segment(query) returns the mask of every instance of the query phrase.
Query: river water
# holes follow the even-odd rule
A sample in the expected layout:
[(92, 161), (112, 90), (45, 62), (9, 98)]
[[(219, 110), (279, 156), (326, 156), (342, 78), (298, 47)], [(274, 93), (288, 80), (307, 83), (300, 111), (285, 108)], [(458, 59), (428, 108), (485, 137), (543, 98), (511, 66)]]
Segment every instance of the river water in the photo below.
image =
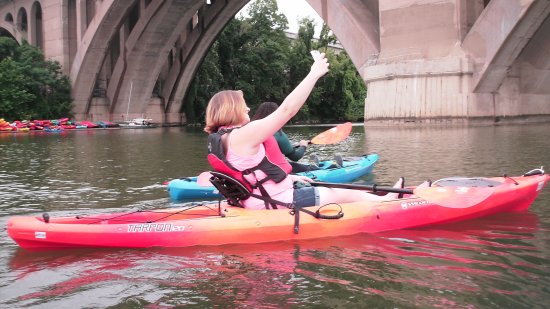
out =
[[(86, 249), (40, 252), (29, 252), (18, 247), (7, 235), (6, 224), (9, 217), (16, 215), (39, 215), (45, 211), (54, 216), (181, 206), (181, 202), (170, 201), (163, 185), (166, 180), (198, 174), (207, 168), (205, 144), (206, 135), (197, 128), (158, 128), (148, 129), (76, 131), (57, 134), (0, 134), (0, 308), (170, 308), (175, 306), (208, 307), (292, 308), (297, 307), (340, 308), (548, 308), (550, 293), (550, 190), (546, 187), (528, 212), (505, 214), (453, 224), (427, 228), (304, 241), (294, 241), (263, 244), (169, 249)], [(550, 123), (500, 126), (468, 126), (409, 128), (372, 127), (355, 126), (349, 138), (335, 146), (309, 146), (307, 154), (315, 153), (321, 158), (330, 158), (335, 152), (350, 157), (376, 151), (381, 157), (372, 174), (357, 181), (390, 185), (400, 176), (404, 176), (408, 185), (451, 176), (482, 176), (519, 175), (545, 164), (550, 171)], [(324, 127), (290, 127), (284, 129), (293, 140), (308, 139), (328, 128)]]

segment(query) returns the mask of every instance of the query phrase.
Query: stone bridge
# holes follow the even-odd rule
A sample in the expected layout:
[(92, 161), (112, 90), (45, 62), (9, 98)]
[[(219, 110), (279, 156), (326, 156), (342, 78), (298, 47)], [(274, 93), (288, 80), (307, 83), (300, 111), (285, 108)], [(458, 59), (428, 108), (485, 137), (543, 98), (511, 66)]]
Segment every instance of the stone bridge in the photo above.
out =
[[(367, 124), (392, 123), (485, 121), (494, 122), (509, 120), (548, 121), (550, 115), (550, 0), (307, 0), (333, 31), (353, 61), (368, 88), (368, 95), (365, 101), (365, 120)], [(190, 83), (208, 49), (225, 26), (249, 0), (0, 0), (0, 35), (13, 37), (20, 42), (24, 40), (42, 49), (47, 57), (60, 62), (73, 84), (74, 111), (76, 119), (121, 121), (130, 118), (147, 116), (162, 124), (181, 124), (186, 122), (182, 104)]]

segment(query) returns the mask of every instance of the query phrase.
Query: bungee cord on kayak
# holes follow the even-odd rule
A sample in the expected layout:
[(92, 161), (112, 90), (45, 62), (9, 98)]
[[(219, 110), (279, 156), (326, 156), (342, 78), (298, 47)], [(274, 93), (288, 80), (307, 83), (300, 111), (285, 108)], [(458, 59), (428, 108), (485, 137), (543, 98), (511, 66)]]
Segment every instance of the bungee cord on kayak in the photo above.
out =
[[(326, 216), (341, 217), (336, 220), (325, 219), (312, 215), (299, 217), (299, 225), (295, 224), (300, 211), (286, 209), (266, 210), (252, 210), (229, 205), (225, 201), (221, 201), (165, 210), (143, 210), (75, 217), (31, 216), (12, 216), (7, 225), (7, 232), (22, 248), (32, 249), (103, 247), (146, 248), (153, 247), (184, 247), (200, 245), (244, 244), (341, 236), (362, 233), (370, 233), (427, 226), (476, 218), (504, 212), (526, 211), (550, 180), (550, 176), (539, 170), (519, 176), (481, 178), (485, 184), (494, 187), (437, 186), (418, 188), (413, 187), (394, 190), (412, 190), (413, 194), (405, 194), (404, 198), (380, 202), (366, 201), (355, 203), (342, 203), (308, 207), (307, 210)], [(355, 186), (361, 190), (361, 185), (349, 184)], [(362, 186), (362, 190), (368, 190), (368, 186)]]
[[(89, 216), (90, 215), (79, 215), (75, 216), (76, 219), (83, 220), (98, 220), (94, 222), (89, 222), (85, 224), (97, 224), (102, 222), (111, 221), (133, 223), (154, 223), (182, 213), (198, 207), (204, 207), (213, 211), (219, 216), (223, 216), (219, 210), (215, 210), (209, 205), (200, 203), (202, 204), (193, 205), (182, 209), (176, 212), (172, 212), (157, 210), (137, 210), (132, 212), (124, 213), (111, 217), (102, 218)], [(144, 214), (148, 213), (155, 214), (167, 214), (166, 216), (157, 218), (153, 220), (142, 221), (132, 220), (128, 220), (120, 219), (118, 218), (127, 217), (138, 213)], [(48, 213), (43, 213), (44, 222), (49, 223), (50, 217)], [(199, 214), (195, 214), (196, 217), (203, 216), (208, 216), (210, 215)], [(49, 218), (46, 220), (45, 218)]]
[[(227, 200), (229, 205), (233, 206), (244, 207), (242, 202), (252, 196), (256, 196), (258, 199), (263, 197), (255, 194), (233, 177), (219, 172), (210, 172), (211, 176), (210, 181)], [(329, 204), (322, 205), (315, 211), (308, 210), (303, 206), (288, 203), (287, 208), (291, 209), (289, 213), (295, 217), (294, 226), (294, 233), (298, 234), (299, 230), (300, 216), (300, 211), (310, 215), (318, 219), (325, 219), (329, 220), (342, 218), (344, 215), (342, 208), (338, 203), (327, 203)], [(339, 207), (339, 211), (334, 215), (323, 215), (320, 210), (329, 205), (335, 205)]]

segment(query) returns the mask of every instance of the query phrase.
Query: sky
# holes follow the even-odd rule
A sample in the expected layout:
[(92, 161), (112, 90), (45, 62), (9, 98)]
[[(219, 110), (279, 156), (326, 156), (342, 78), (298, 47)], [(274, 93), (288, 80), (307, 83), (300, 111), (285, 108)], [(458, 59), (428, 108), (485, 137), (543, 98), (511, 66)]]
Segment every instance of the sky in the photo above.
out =
[[(320, 33), (321, 27), (323, 22), (315, 10), (313, 10), (309, 4), (304, 0), (277, 0), (278, 7), (280, 12), (286, 15), (289, 23), (289, 32), (297, 33), (298, 29), (298, 19), (306, 17), (310, 17), (314, 18), (316, 25), (316, 37)], [(242, 10), (247, 10), (248, 3)]]
[(315, 10), (313, 10), (309, 4), (304, 0), (277, 0), (279, 11), (286, 15), (289, 23), (289, 31), (296, 33), (298, 30), (298, 19), (306, 17), (310, 17), (314, 18), (316, 25), (316, 33), (320, 32), (323, 21), (322, 20)]

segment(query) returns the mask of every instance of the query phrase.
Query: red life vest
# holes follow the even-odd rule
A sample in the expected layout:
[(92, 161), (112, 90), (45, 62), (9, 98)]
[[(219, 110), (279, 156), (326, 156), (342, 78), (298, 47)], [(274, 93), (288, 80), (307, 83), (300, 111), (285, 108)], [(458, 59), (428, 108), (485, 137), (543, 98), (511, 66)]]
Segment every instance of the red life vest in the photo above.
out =
[[(278, 183), (284, 180), (291, 171), (292, 167), (288, 162), (280, 150), (278, 146), (277, 142), (273, 136), (269, 137), (263, 144), (265, 148), (266, 155), (257, 166), (241, 171), (232, 166), (227, 160), (222, 141), (222, 136), (236, 128), (228, 129), (223, 128), (214, 133), (210, 134), (208, 138), (208, 160), (213, 169), (217, 171), (228, 175), (234, 178), (246, 187), (250, 192), (257, 187), (260, 191), (262, 196), (254, 196), (263, 200), (268, 210), (270, 204), (275, 210), (277, 205), (282, 205), (289, 208), (288, 203), (284, 203), (271, 198), (265, 189), (262, 184), (267, 181), (271, 180)], [(255, 170), (260, 170), (267, 175), (264, 179), (250, 182), (243, 176), (251, 174), (254, 175)]]

